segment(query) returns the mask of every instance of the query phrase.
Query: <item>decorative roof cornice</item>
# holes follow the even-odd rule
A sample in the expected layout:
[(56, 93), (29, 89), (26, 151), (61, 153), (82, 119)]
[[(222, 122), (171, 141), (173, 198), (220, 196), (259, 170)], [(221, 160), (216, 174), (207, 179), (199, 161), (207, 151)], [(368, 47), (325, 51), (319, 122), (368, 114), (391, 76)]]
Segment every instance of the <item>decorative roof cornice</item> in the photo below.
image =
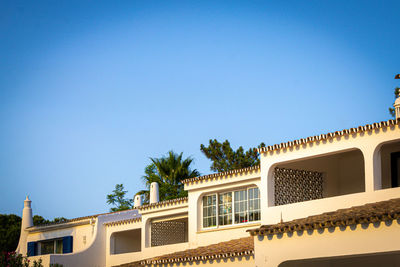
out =
[(116, 226), (125, 225), (133, 223), (140, 222), (142, 221), (142, 218), (140, 217), (136, 218), (134, 218), (122, 220), (110, 222), (104, 223), (105, 226)]
[(351, 128), (319, 135), (298, 139), (296, 140), (259, 148), (258, 149), (258, 153), (264, 153), (272, 151), (277, 150), (303, 145), (309, 143), (331, 139), (336, 137), (340, 137), (352, 134), (360, 133), (373, 130), (396, 125), (400, 125), (400, 118), (381, 122), (369, 124), (355, 128)]
[(103, 213), (92, 215), (91, 215), (80, 217), (69, 219), (65, 220), (67, 221), (58, 222), (54, 222), (46, 224), (43, 224), (35, 226), (30, 227), (26, 228), (29, 230), (31, 228), (39, 228), (46, 227), (54, 225), (67, 224), (73, 222), (81, 221), (91, 219), (95, 219), (100, 216), (105, 215), (107, 215), (117, 213), (123, 213), (125, 212), (135, 210), (133, 209), (128, 209), (130, 210), (117, 211), (113, 212)]
[(345, 209), (340, 209), (336, 211), (294, 220), (288, 222), (284, 222), (272, 225), (264, 225), (256, 229), (247, 230), (252, 236), (259, 235), (270, 235), (309, 230), (314, 230), (333, 227), (341, 227), (366, 223), (368, 224), (377, 222), (393, 220), (400, 218), (400, 198), (367, 204), (361, 206), (357, 206)]
[(150, 204), (148, 204), (137, 207), (137, 209), (142, 210), (148, 210), (156, 208), (161, 208), (165, 207), (174, 206), (180, 204), (187, 203), (188, 201), (188, 197), (181, 197), (183, 198), (172, 199)]
[(173, 253), (144, 260), (120, 265), (118, 266), (123, 267), (145, 266), (152, 265), (167, 264), (185, 262), (202, 261), (244, 256), (249, 256), (254, 255), (254, 242), (252, 237), (246, 237), (244, 238), (236, 239), (228, 241), (210, 245)]
[(192, 178), (190, 178), (182, 180), (182, 183), (186, 184), (187, 183), (205, 180), (213, 179), (225, 176), (233, 175), (237, 174), (241, 174), (247, 172), (259, 171), (260, 169), (260, 165), (256, 165), (258, 166), (255, 166), (239, 169), (232, 170), (224, 172), (217, 173), (200, 176)]
[(32, 226), (26, 229), (31, 233), (38, 232), (44, 232), (49, 231), (62, 229), (74, 227), (78, 226), (91, 224), (93, 222), (91, 219), (87, 218), (87, 219), (78, 220), (74, 221), (71, 221), (60, 223), (49, 224), (37, 226)]

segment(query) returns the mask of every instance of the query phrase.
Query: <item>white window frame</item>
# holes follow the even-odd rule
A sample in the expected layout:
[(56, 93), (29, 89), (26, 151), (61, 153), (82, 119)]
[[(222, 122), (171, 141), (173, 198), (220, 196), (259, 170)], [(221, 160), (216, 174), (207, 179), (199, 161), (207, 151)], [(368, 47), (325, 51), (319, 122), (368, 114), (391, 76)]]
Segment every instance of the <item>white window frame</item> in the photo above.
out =
[[(250, 224), (259, 222), (261, 219), (261, 201), (259, 204), (259, 208), (258, 210), (260, 214), (259, 216), (259, 220), (249, 221), (250, 212), (249, 205), (249, 190), (252, 189), (258, 189), (258, 198), (260, 201), (260, 191), (258, 187), (256, 186), (250, 186), (252, 187), (237, 188), (239, 189), (230, 190), (226, 190), (209, 194), (202, 195), (201, 197), (202, 201), (201, 210), (201, 229), (208, 230), (220, 228), (228, 228), (234, 226)], [(219, 195), (222, 194), (228, 193), (231, 192), (232, 194), (232, 209), (231, 213), (232, 219), (232, 224), (223, 225), (219, 225)], [(242, 190), (246, 190), (247, 194), (247, 202), (246, 200), (247, 206), (247, 222), (240, 223), (236, 223), (235, 220), (235, 192), (240, 191), (244, 191)], [(204, 203), (203, 201), (204, 197), (213, 196), (215, 195), (216, 199), (216, 225), (214, 226), (208, 227), (204, 227)]]

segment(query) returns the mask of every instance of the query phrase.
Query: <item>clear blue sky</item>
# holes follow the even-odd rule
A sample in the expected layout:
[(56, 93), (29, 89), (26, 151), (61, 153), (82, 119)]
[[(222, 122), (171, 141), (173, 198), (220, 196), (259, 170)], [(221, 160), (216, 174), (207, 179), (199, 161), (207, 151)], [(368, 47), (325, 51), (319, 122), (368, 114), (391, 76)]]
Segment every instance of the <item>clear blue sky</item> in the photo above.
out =
[(143, 187), (141, 177), (150, 157), (160, 157), (171, 149), (195, 158), (195, 167), (203, 174), (209, 173), (210, 162), (201, 154), (199, 147), (213, 137), (221, 141), (228, 139), (235, 148), (241, 145), (247, 149), (262, 142), (270, 144), (389, 119), (388, 108), (394, 101), (393, 89), (400, 84), (393, 76), (400, 71), (400, 1), (189, 1), (107, 1), (2, 1), (0, 5), (0, 212), (21, 214), (24, 197), (28, 193), (33, 201), (34, 213), (50, 218), (62, 216), (70, 218), (108, 211), (106, 196), (117, 183), (123, 183), (131, 196)]

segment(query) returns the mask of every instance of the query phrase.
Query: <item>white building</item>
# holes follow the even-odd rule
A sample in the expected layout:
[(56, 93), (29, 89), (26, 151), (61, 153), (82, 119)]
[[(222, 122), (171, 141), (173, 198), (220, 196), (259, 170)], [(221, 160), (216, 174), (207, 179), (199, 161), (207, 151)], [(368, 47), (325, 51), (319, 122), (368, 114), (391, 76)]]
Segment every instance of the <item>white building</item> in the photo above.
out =
[[(201, 265), (290, 267), (297, 266), (400, 266), (400, 120), (399, 113), (396, 119), (338, 131), (270, 146), (260, 149), (261, 166), (192, 178), (183, 181), (189, 197), (159, 203), (157, 194), (158, 186), (152, 186), (151, 204), (139, 206), (140, 199), (135, 199), (136, 208), (128, 211), (101, 214), (73, 219), (63, 223), (41, 226), (32, 226), (32, 213), (29, 199), (25, 200), (20, 242), (17, 251), (23, 254), (29, 253), (32, 259), (42, 258), (45, 264), (58, 263), (68, 266), (197, 266)], [(396, 108), (400, 107), (399, 99)]]

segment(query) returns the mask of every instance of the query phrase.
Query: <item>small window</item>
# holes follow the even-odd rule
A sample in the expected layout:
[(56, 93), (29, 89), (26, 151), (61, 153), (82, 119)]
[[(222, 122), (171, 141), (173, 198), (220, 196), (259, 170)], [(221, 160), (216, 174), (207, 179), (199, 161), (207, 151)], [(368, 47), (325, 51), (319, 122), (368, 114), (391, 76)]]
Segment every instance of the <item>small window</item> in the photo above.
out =
[(50, 240), (52, 241), (46, 241), (40, 242), (40, 247), (41, 255), (52, 254), (54, 253), (54, 240)]
[(40, 247), (40, 255), (53, 254), (62, 254), (63, 252), (63, 240), (61, 239), (57, 239), (53, 240), (39, 241)]
[(211, 195), (209, 196), (204, 196), (203, 199), (203, 227), (211, 227), (216, 226), (216, 195)]

